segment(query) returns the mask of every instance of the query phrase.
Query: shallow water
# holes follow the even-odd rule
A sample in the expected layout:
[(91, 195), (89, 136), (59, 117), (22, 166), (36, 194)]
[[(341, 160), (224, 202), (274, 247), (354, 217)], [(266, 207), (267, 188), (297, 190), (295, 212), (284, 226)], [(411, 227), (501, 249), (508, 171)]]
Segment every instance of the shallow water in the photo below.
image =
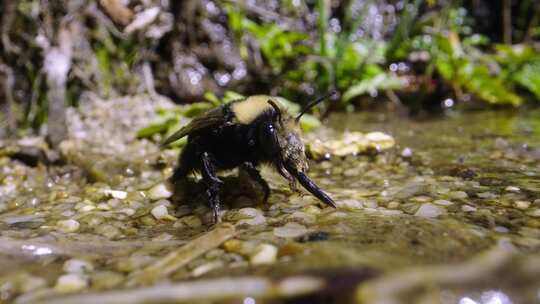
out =
[[(84, 157), (73, 157), (74, 165), (53, 168), (29, 167), (2, 156), (0, 220), (0, 301), (69, 303), (89, 301), (132, 302), (136, 285), (143, 292), (163, 282), (173, 282), (203, 302), (214, 301), (229, 303), (344, 303), (534, 303), (540, 301), (540, 152), (540, 112), (512, 113), (500, 111), (455, 113), (423, 122), (371, 113), (332, 116), (328, 125), (336, 127), (334, 133), (321, 130), (317, 137), (333, 136), (346, 131), (383, 131), (395, 137), (397, 147), (377, 155), (335, 157), (312, 165), (311, 175), (338, 203), (338, 210), (323, 207), (313, 197), (293, 195), (279, 175), (266, 168), (262, 173), (270, 182), (273, 191), (268, 205), (257, 204), (260, 193), (255, 186), (247, 186), (244, 178), (226, 177), (223, 222), (235, 224), (234, 231), (215, 236), (208, 223), (212, 215), (200, 195), (188, 195), (194, 206), (165, 191), (161, 197), (151, 194), (153, 185), (161, 183), (170, 172), (175, 159), (174, 151), (159, 152), (153, 143), (136, 141), (121, 155), (75, 147), (72, 151), (84, 150)], [(196, 244), (190, 252), (178, 252), (180, 263), (170, 271), (159, 262), (186, 244)], [(225, 286), (218, 278), (231, 277), (230, 282), (239, 284), (235, 293), (227, 295)], [(164, 296), (164, 290), (158, 300), (194, 302), (192, 298)], [(258, 287), (243, 289), (239, 281), (259, 282)], [(202, 285), (196, 288), (186, 284), (196, 279)], [(78, 298), (77, 291), (91, 291), (89, 295)], [(92, 172), (94, 180), (88, 181), (84, 173)], [(166, 210), (168, 217), (161, 217), (157, 209)], [(74, 227), (66, 220), (76, 220), (78, 227)], [(287, 280), (302, 274), (299, 280)], [(103, 189), (119, 190), (114, 194)]]

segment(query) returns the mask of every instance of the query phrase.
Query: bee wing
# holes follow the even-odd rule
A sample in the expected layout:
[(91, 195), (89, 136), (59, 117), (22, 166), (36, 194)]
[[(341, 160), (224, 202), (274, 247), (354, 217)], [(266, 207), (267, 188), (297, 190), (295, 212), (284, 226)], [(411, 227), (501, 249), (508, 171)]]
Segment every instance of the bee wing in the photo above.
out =
[(165, 139), (161, 144), (162, 147), (166, 146), (188, 135), (201, 131), (210, 129), (221, 125), (226, 123), (226, 118), (223, 112), (223, 107), (219, 107), (210, 110), (202, 115), (195, 118), (188, 124), (177, 131)]

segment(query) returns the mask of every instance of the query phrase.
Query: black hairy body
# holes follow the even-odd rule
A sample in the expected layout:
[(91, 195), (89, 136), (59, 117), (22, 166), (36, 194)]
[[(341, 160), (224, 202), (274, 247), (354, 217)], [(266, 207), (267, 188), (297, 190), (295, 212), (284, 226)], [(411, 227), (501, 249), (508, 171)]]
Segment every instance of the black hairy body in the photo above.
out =
[(196, 118), (189, 124), (164, 141), (164, 145), (188, 135), (188, 142), (181, 154), (172, 178), (175, 182), (183, 179), (193, 172), (201, 172), (210, 206), (213, 210), (215, 222), (219, 220), (218, 212), (220, 207), (219, 188), (222, 182), (216, 174), (220, 171), (239, 167), (244, 170), (264, 188), (264, 202), (268, 199), (270, 192), (269, 186), (259, 173), (257, 167), (264, 163), (272, 165), (284, 177), (288, 180), (292, 189), (296, 190), (296, 181), (326, 204), (335, 207), (333, 200), (327, 195), (305, 174), (308, 168), (303, 143), (300, 136), (301, 131), (298, 126), (298, 119), (293, 119), (286, 111), (281, 108), (273, 97), (260, 95), (237, 101), (215, 108)]

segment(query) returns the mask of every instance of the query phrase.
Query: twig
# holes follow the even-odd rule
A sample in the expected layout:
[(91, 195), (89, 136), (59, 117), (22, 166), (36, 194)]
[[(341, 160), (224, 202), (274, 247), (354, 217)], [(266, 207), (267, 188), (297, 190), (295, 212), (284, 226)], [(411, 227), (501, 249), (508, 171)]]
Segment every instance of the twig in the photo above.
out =
[(150, 284), (166, 277), (192, 261), (206, 252), (219, 246), (227, 240), (235, 236), (236, 230), (233, 225), (223, 223), (212, 230), (191, 241), (182, 247), (172, 252), (140, 271), (133, 273), (127, 284), (128, 287), (131, 287)]

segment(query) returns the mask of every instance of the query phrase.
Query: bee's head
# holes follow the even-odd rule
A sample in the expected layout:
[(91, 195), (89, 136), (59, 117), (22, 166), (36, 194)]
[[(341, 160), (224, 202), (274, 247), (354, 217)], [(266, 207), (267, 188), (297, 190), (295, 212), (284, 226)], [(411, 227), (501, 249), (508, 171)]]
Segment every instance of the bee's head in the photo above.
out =
[(299, 115), (294, 118), (285, 111), (282, 110), (272, 99), (267, 102), (274, 108), (276, 124), (277, 137), (280, 153), (280, 162), (286, 167), (288, 171), (306, 172), (308, 169), (308, 164), (301, 135), (302, 134), (299, 123), (300, 119), (310, 108), (336, 93), (335, 91), (321, 97), (305, 106), (302, 110)]
[(287, 117), (283, 119), (283, 123), (277, 127), (278, 131), (278, 137), (280, 145), (281, 155), (283, 163), (299, 172), (306, 172), (308, 169), (308, 164), (305, 152), (304, 144), (302, 138), (302, 132), (299, 126), (291, 116), (287, 115)]
[(270, 130), (266, 134), (271, 138), (266, 138), (271, 147), (266, 147), (269, 151), (273, 151), (274, 163), (279, 172), (289, 181), (292, 190), (296, 190), (296, 180), (308, 191), (325, 203), (335, 208), (335, 202), (310, 179), (307, 175), (308, 164), (301, 135), (301, 130), (299, 125), (299, 121), (302, 115), (313, 106), (325, 99), (335, 94), (335, 91), (312, 102), (305, 107), (295, 119), (283, 110), (271, 99), (267, 101), (274, 109), (273, 123), (267, 126)]

